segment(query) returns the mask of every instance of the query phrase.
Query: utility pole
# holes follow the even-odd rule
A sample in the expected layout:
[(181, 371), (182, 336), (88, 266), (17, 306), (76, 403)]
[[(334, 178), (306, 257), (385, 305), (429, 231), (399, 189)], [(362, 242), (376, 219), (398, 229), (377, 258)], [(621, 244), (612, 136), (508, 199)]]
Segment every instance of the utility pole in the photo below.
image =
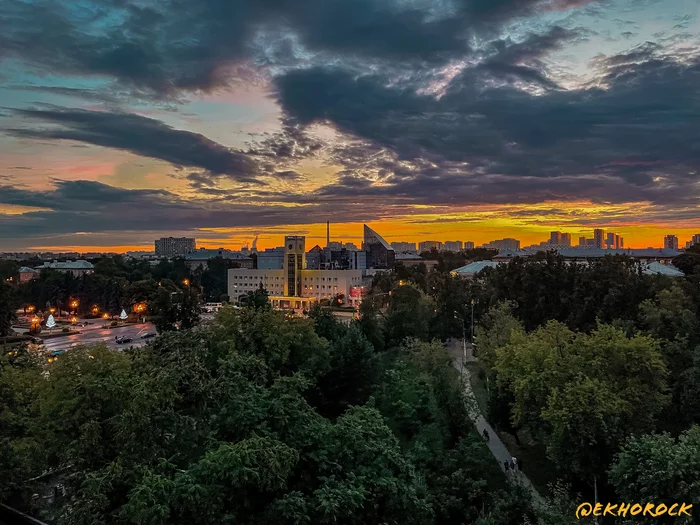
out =
[(474, 298), (471, 301), (471, 341), (473, 347), (474, 339), (474, 307), (476, 302)]

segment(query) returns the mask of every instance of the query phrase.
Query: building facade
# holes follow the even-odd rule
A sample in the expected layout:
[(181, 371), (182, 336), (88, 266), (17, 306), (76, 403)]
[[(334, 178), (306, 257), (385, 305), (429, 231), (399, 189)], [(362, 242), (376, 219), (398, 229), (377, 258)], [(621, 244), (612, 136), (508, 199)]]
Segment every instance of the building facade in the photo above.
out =
[(195, 250), (196, 248), (196, 241), (194, 238), (180, 237), (167, 237), (165, 238), (161, 238), (155, 241), (155, 252), (156, 256), (165, 257), (177, 257), (182, 256)]
[(462, 247), (463, 245), (462, 241), (445, 241), (442, 246), (442, 251), (458, 252), (462, 251)]
[(679, 245), (678, 238), (676, 235), (666, 235), (664, 238), (664, 249), (677, 250), (678, 250)]
[(432, 241), (423, 241), (418, 244), (418, 251), (419, 253), (432, 251), (434, 249), (440, 251), (442, 247), (442, 243), (439, 241)]
[(395, 264), (395, 251), (393, 247), (376, 232), (364, 224), (364, 236), (363, 249), (367, 252), (366, 261), (367, 268), (384, 269), (393, 269)]
[(483, 245), (483, 248), (499, 250), (500, 251), (506, 250), (513, 251), (520, 251), (520, 241), (516, 239), (510, 238), (505, 238), (501, 240), (495, 240), (490, 242)]
[(404, 242), (392, 242), (391, 245), (397, 253), (416, 253), (417, 249), (416, 247), (416, 243)]
[(473, 250), (475, 247), (475, 243), (472, 241), (465, 241), (464, 244), (464, 250)]
[(313, 303), (322, 299), (331, 299), (342, 294), (350, 305), (354, 301), (350, 296), (350, 288), (362, 285), (362, 270), (319, 270), (306, 268), (305, 236), (286, 236), (282, 269), (262, 269), (236, 268), (228, 270), (228, 294), (233, 302), (240, 303), (241, 298), (261, 287), (267, 291), (272, 304), (275, 308), (299, 310), (308, 309)]
[(185, 263), (192, 271), (199, 267), (207, 267), (210, 260), (219, 257), (233, 262), (244, 268), (253, 268), (253, 259), (244, 255), (239, 252), (236, 252), (222, 248), (215, 250), (201, 248), (184, 255)]

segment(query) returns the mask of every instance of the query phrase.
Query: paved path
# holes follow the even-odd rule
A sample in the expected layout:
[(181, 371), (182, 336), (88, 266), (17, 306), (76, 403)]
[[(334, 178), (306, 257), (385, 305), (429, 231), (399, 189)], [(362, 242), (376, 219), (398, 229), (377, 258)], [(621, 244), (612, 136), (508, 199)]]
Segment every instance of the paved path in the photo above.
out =
[[(469, 369), (462, 365), (463, 356), (467, 362), (473, 362), (477, 360), (473, 355), (471, 344), (463, 346), (463, 342), (459, 340), (448, 341), (447, 349), (453, 359), (454, 366), (461, 374), (468, 405), (468, 413), (479, 434), (483, 434), (484, 428), (489, 433), (489, 440), (486, 444), (494, 457), (498, 462), (501, 470), (505, 470), (504, 461), (510, 462), (512, 455), (500, 439), (498, 435), (486, 420), (480, 410), (471, 385)], [(515, 475), (510, 474), (516, 482), (521, 483), (529, 489), (535, 504), (539, 505), (543, 503), (543, 499), (527, 477), (519, 470)]]
[[(69, 350), (74, 347), (80, 345), (87, 345), (103, 342), (110, 348), (124, 349), (131, 346), (138, 347), (145, 345), (147, 341), (140, 338), (140, 336), (147, 332), (156, 332), (155, 327), (150, 323), (142, 323), (138, 324), (128, 324), (122, 327), (108, 329), (104, 329), (99, 325), (86, 330), (82, 328), (81, 333), (73, 335), (46, 339), (44, 343), (45, 348), (50, 351), (55, 350)], [(124, 336), (133, 338), (132, 343), (122, 344), (117, 344), (115, 341), (115, 336)], [(43, 332), (38, 337), (42, 337)]]

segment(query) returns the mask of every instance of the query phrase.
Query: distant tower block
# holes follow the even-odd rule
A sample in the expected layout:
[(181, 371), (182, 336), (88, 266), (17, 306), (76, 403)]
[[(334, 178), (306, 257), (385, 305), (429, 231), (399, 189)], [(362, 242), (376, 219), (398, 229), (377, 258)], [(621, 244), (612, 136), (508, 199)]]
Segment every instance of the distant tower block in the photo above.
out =
[(326, 247), (328, 247), (330, 242), (330, 221), (327, 221), (327, 238)]

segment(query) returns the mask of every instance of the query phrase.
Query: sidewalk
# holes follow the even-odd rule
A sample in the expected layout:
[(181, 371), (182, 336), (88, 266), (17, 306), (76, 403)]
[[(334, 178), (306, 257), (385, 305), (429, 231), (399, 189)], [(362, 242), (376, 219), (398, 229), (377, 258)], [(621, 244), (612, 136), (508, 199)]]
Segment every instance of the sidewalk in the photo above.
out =
[[(489, 440), (486, 444), (502, 470), (504, 470), (504, 461), (510, 462), (512, 456), (497, 434), (482, 415), (472, 389), (469, 369), (462, 366), (462, 358), (463, 354), (462, 341), (454, 341), (446, 347), (453, 360), (454, 367), (462, 374), (465, 395), (467, 399), (469, 416), (476, 428), (479, 435), (483, 435), (484, 428), (489, 433)], [(514, 479), (529, 489), (532, 495), (534, 505), (541, 505), (544, 501), (541, 496), (524, 473), (518, 470)], [(471, 345), (467, 344), (466, 351), (466, 362), (472, 362), (478, 361), (473, 355)]]

